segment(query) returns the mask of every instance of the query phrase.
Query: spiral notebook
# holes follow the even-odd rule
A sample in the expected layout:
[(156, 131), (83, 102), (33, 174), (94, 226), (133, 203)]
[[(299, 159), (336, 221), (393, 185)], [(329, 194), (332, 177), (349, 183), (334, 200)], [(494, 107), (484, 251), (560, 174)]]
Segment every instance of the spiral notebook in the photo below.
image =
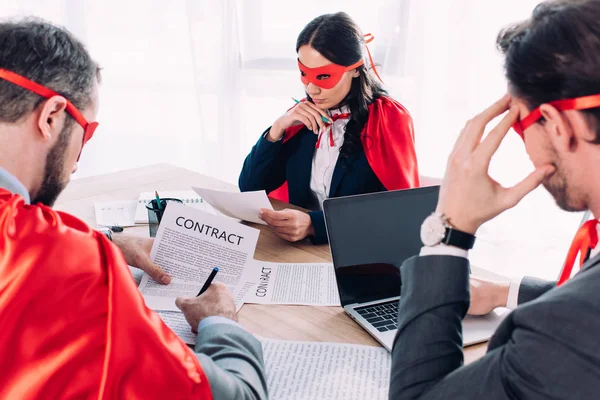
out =
[[(215, 210), (207, 203), (195, 192), (191, 190), (185, 191), (158, 191), (159, 195), (161, 199), (170, 198), (174, 198), (182, 200), (184, 204), (212, 214), (216, 214)], [(140, 224), (148, 223), (148, 213), (146, 206), (150, 201), (155, 200), (155, 196), (154, 192), (142, 192), (138, 198), (135, 213), (135, 223)]]

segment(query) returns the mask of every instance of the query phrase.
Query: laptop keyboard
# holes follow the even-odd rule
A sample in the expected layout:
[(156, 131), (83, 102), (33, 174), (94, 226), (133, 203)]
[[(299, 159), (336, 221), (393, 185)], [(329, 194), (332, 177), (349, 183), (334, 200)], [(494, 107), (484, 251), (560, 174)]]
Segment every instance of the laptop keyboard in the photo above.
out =
[(398, 300), (370, 306), (355, 308), (354, 310), (358, 313), (380, 332), (384, 332), (398, 329), (397, 323), (398, 315)]

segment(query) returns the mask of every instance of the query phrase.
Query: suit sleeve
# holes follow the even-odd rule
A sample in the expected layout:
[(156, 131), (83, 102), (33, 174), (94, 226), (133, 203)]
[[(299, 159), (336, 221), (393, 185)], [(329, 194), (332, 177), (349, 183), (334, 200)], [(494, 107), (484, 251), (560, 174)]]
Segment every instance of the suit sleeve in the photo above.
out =
[(286, 181), (286, 157), (284, 153), (283, 139), (274, 143), (267, 140), (265, 136), (270, 129), (269, 127), (260, 137), (245, 160), (238, 181), (239, 187), (242, 192), (247, 191), (265, 190), (268, 193), (280, 187)]
[(415, 257), (408, 260), (401, 267), (402, 288), (399, 309), (398, 328), (392, 352), (392, 362), (390, 399), (410, 399), (419, 398), (440, 380), (463, 364), (462, 341), (462, 320), (468, 309), (470, 300), (469, 285), (469, 263), (467, 259), (460, 257), (431, 255)]
[[(594, 398), (595, 385), (573, 385), (569, 377), (590, 376), (590, 371), (586, 360), (590, 355), (588, 351), (578, 351), (573, 345), (572, 333), (566, 328), (557, 328), (556, 320), (562, 318), (567, 322), (572, 314), (573, 303), (553, 301), (552, 310), (530, 307), (532, 311), (519, 309), (508, 316), (506, 323), (515, 324), (513, 317), (514, 313), (523, 313), (521, 325), (514, 328), (505, 344), (496, 348), (474, 363), (463, 366), (461, 322), (469, 306), (469, 285), (468, 260), (460, 258), (447, 256), (426, 256), (409, 259), (402, 267), (403, 288), (399, 308), (399, 327), (392, 353), (392, 363), (390, 399), (468, 399), (483, 398), (491, 400), (566, 398)], [(549, 331), (554, 331), (554, 336), (547, 335)]]
[(323, 211), (310, 211), (308, 213), (311, 219), (312, 224), (315, 232), (314, 236), (310, 237), (311, 243), (317, 245), (323, 244), (327, 244), (328, 240)]
[(211, 391), (214, 399), (234, 399), (238, 400), (255, 399), (267, 399), (267, 385), (264, 373), (264, 364), (261, 344), (257, 339), (237, 324), (230, 324), (218, 323), (202, 328), (199, 332), (195, 348), (196, 355), (200, 362), (210, 385)]
[(518, 300), (518, 304), (520, 305), (536, 299), (548, 291), (556, 287), (556, 281), (547, 281), (536, 278), (526, 276), (523, 279), (519, 287)]

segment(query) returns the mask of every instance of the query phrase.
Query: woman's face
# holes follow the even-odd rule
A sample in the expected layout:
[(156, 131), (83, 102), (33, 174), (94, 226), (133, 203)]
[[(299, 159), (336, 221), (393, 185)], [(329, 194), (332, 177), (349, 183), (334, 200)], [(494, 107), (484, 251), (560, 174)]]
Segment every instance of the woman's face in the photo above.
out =
[[(313, 100), (315, 105), (324, 110), (337, 107), (347, 95), (351, 89), (352, 79), (359, 76), (359, 69), (353, 69), (344, 73), (340, 81), (332, 89), (324, 89), (310, 82), (305, 85), (305, 91)], [(298, 51), (298, 57), (300, 62), (308, 68), (317, 68), (333, 63), (309, 45), (302, 45)], [(328, 76), (317, 77), (326, 79)]]

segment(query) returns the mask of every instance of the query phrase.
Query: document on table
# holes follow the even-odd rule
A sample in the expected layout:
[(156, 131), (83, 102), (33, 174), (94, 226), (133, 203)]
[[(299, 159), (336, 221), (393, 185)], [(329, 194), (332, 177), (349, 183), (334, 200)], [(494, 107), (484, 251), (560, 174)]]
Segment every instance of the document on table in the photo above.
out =
[(157, 311), (157, 313), (163, 321), (175, 334), (181, 338), (184, 343), (189, 344), (195, 344), (196, 338), (196, 334), (192, 332), (191, 327), (186, 320), (184, 314), (180, 312), (164, 311)]
[(96, 223), (99, 226), (117, 226), (124, 227), (135, 226), (135, 222), (134, 218), (137, 202), (133, 200), (131, 201), (110, 201), (96, 202), (94, 205), (95, 209)]
[(196, 296), (214, 267), (220, 268), (214, 281), (225, 283), (236, 297), (236, 305), (240, 308), (243, 302), (243, 290), (245, 283), (240, 279), (246, 265), (253, 257), (259, 235), (259, 231), (226, 218), (209, 214), (181, 204), (173, 203), (166, 208), (150, 255), (151, 259), (168, 273), (172, 278), (170, 285), (163, 285), (156, 282), (145, 273), (140, 283), (139, 288), (148, 307), (155, 310), (170, 311), (179, 311), (175, 305), (175, 298), (179, 296)]
[(390, 353), (383, 348), (379, 347), (345, 344), (308, 342), (261, 339), (269, 394), (271, 398), (281, 400), (320, 399), (371, 400), (388, 399), (391, 358)]
[(215, 209), (224, 215), (246, 221), (266, 225), (266, 223), (259, 218), (259, 210), (262, 208), (273, 210), (265, 191), (241, 192), (231, 192), (219, 191), (201, 188), (193, 187), (193, 190)]
[(333, 265), (329, 263), (287, 264), (255, 261), (246, 267), (242, 280), (247, 283), (254, 282), (254, 286), (249, 291), (245, 298), (245, 303), (327, 306), (340, 306), (340, 300)]

